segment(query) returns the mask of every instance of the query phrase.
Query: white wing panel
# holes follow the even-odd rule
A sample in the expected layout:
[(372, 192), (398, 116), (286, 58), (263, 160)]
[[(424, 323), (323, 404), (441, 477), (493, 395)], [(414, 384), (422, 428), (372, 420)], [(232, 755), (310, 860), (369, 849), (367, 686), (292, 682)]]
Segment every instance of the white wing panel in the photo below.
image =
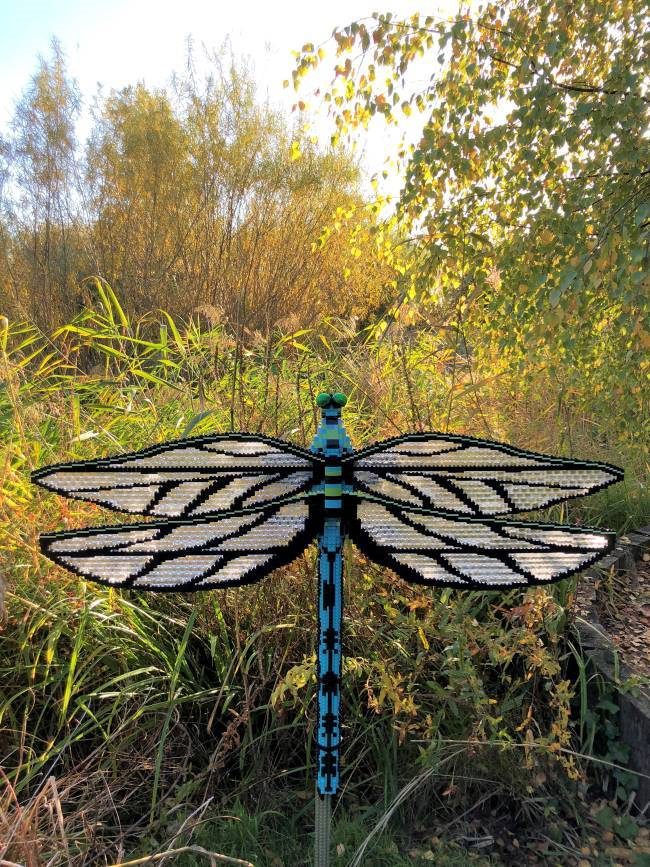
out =
[(313, 482), (315, 471), (323, 459), (287, 443), (253, 435), (234, 434), (208, 438), (198, 438), (159, 445), (135, 453), (103, 459), (49, 467), (36, 471), (32, 477), (35, 482), (49, 490), (73, 498), (90, 501), (119, 511), (162, 517), (182, 518), (194, 515), (257, 507), (299, 495), (308, 489)]
[(345, 459), (345, 464), (351, 464), (355, 487), (367, 495), (434, 510), (480, 516), (502, 515), (537, 509), (603, 488), (621, 479), (623, 474), (619, 468), (608, 465), (554, 457), (522, 450), (504, 444), (448, 434), (427, 433), (409, 435), (372, 446)]
[(544, 583), (571, 575), (597, 561), (613, 547), (615, 540), (614, 534), (594, 530), (457, 517), (375, 501), (359, 500), (349, 528), (352, 540), (368, 556), (406, 578), (420, 583), (444, 586), (489, 589)]
[(41, 549), (47, 557), (82, 576), (115, 587), (192, 591), (197, 588), (224, 586), (258, 580), (275, 568), (291, 561), (309, 544), (315, 533), (307, 502), (301, 501), (268, 506), (264, 509), (192, 521), (172, 521), (127, 527), (105, 527), (41, 536)]

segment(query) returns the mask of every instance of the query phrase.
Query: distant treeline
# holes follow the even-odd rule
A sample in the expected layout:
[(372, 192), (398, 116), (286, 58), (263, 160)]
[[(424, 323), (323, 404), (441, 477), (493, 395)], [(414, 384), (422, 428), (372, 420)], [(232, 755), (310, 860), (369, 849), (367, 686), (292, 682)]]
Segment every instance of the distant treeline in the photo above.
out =
[[(140, 84), (96, 96), (91, 110), (92, 126), (84, 145), (76, 134), (82, 106), (77, 84), (69, 77), (61, 48), (54, 42), (51, 58), (42, 60), (18, 104), (6, 138), (0, 138), (0, 314), (29, 319), (46, 329), (70, 320), (88, 301), (84, 278), (96, 274), (113, 285), (133, 315), (162, 307), (184, 317), (201, 310), (211, 319), (224, 318), (245, 341), (245, 333), (267, 333), (279, 323), (299, 328), (326, 312), (364, 317), (381, 307), (383, 289), (391, 277), (373, 252), (373, 221), (360, 196), (358, 169), (345, 153), (319, 149), (299, 126), (291, 128), (285, 117), (257, 99), (253, 80), (241, 63), (215, 60), (211, 74), (198, 80), (190, 61), (184, 78), (174, 78), (169, 89), (153, 91)], [(317, 244), (324, 226), (337, 224), (325, 244)]]

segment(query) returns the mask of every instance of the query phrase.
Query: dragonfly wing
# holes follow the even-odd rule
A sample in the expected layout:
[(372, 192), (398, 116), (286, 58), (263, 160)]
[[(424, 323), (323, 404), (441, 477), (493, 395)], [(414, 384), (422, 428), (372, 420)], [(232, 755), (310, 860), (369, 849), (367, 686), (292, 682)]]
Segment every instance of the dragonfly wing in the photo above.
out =
[(68, 497), (89, 501), (120, 511), (157, 517), (187, 517), (248, 508), (255, 508), (295, 496), (311, 487), (319, 458), (304, 450), (279, 440), (251, 434), (228, 434), (194, 438), (161, 444), (136, 452), (102, 459), (49, 466), (34, 472), (32, 480), (47, 489)]
[(287, 564), (306, 548), (315, 533), (307, 501), (295, 501), (290, 503), (274, 504), (258, 510), (184, 521), (151, 522), (128, 526), (108, 526), (69, 532), (40, 535), (42, 553), (61, 566), (83, 577), (109, 586), (164, 591), (190, 591), (249, 583), (260, 579), (277, 567)]
[(359, 499), (349, 527), (350, 536), (361, 551), (408, 580), (424, 584), (465, 588), (502, 588), (551, 582), (571, 575), (591, 565), (611, 550), (615, 542), (615, 535), (607, 532), (562, 526), (459, 517), (372, 500)]
[(355, 490), (369, 495), (413, 506), (469, 516), (484, 516), (508, 514), (538, 509), (575, 497), (594, 492), (622, 479), (623, 470), (607, 464), (559, 458), (519, 449), (505, 444), (448, 434), (424, 433), (408, 435), (376, 444), (347, 458), (346, 465), (351, 463)]

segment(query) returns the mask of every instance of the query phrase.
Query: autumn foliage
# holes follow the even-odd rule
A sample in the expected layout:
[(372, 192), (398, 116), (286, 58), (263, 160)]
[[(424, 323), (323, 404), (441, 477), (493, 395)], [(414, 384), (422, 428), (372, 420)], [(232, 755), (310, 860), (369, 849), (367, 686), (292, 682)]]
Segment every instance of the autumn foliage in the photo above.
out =
[(414, 305), (425, 320), (441, 320), (461, 331), (482, 371), (516, 371), (520, 377), (549, 376), (564, 397), (594, 418), (605, 417), (637, 440), (639, 427), (648, 416), (650, 270), (648, 240), (650, 225), (650, 98), (649, 81), (650, 23), (646, 5), (635, 0), (560, 2), (553, 0), (512, 0), (485, 4), (475, 13), (464, 11), (449, 19), (416, 14), (405, 20), (390, 14), (378, 14), (334, 31), (335, 60), (325, 59), (310, 45), (304, 46), (294, 72), (294, 85), (307, 94), (312, 70), (329, 62), (333, 81), (328, 92), (318, 95), (330, 105), (335, 142), (382, 122), (406, 130), (397, 161), (403, 182), (395, 211), (382, 231), (408, 239), (402, 292), (395, 296), (395, 317)]
[[(94, 274), (106, 280), (119, 292), (128, 310), (135, 314), (161, 307), (185, 316), (202, 309), (209, 318), (223, 318), (239, 336), (270, 332), (282, 319), (291, 329), (327, 312), (366, 317), (380, 307), (389, 269), (373, 252), (372, 217), (360, 207), (358, 171), (340, 149), (319, 150), (298, 126), (292, 129), (282, 115), (257, 100), (254, 84), (243, 67), (215, 62), (214, 71), (201, 81), (190, 72), (167, 90), (150, 91), (141, 83), (96, 99), (87, 141), (79, 142), (80, 95), (67, 75), (63, 55), (55, 43), (51, 59), (43, 60), (20, 101), (2, 155), (4, 159), (0, 205), (0, 310), (12, 318), (26, 318), (48, 328), (69, 320), (91, 301), (83, 279)], [(337, 214), (347, 215), (328, 248), (314, 249), (325, 225), (337, 220)]]
[[(642, 0), (505, 0), (449, 17), (376, 15), (340, 28), (324, 44), (305, 42), (295, 61), (296, 122), (259, 100), (247, 69), (224, 55), (203, 78), (192, 65), (164, 91), (137, 85), (97, 96), (88, 125), (60, 48), (40, 63), (0, 144), (0, 589), (6, 584), (6, 620), (0, 624), (0, 857), (35, 866), (114, 863), (189, 843), (272, 867), (302, 863), (312, 829), (315, 578), (314, 550), (250, 588), (191, 595), (124, 593), (92, 585), (49, 564), (38, 554), (38, 532), (105, 522), (105, 510), (34, 490), (29, 471), (46, 464), (117, 453), (180, 437), (235, 430), (258, 431), (308, 446), (318, 422), (314, 395), (333, 388), (349, 394), (344, 420), (355, 447), (412, 430), (455, 431), (561, 455), (605, 460), (625, 467), (625, 483), (546, 511), (539, 518), (611, 527), (621, 533), (648, 523), (650, 199), (650, 19)], [(605, 683), (591, 668), (577, 627), (576, 581), (497, 594), (417, 589), (347, 549), (346, 560), (344, 786), (335, 811), (334, 846), (339, 862), (400, 867), (415, 863), (646, 864), (647, 841), (632, 818), (636, 784), (619, 737), (617, 694), (636, 683)], [(383, 124), (404, 133), (385, 172), (366, 190), (346, 143)], [(318, 104), (330, 110), (331, 148), (312, 141), (306, 120)], [(616, 612), (618, 587), (611, 574), (598, 580), (599, 593)], [(596, 835), (605, 829), (614, 855), (605, 857)]]

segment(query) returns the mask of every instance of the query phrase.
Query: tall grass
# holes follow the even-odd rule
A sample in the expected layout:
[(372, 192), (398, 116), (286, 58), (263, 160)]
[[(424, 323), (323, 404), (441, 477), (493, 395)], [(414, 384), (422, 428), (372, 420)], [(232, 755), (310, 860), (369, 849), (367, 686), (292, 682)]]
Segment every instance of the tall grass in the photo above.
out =
[[(185, 596), (113, 591), (82, 582), (39, 558), (38, 532), (107, 521), (101, 509), (40, 493), (28, 483), (30, 469), (61, 459), (78, 459), (129, 450), (169, 438), (235, 429), (261, 431), (307, 445), (317, 424), (313, 396), (325, 387), (349, 393), (346, 424), (356, 445), (416, 428), (453, 429), (550, 450), (561, 447), (562, 430), (548, 428), (538, 386), (523, 395), (527, 414), (513, 411), (512, 384), (489, 382), (479, 395), (467, 375), (467, 358), (455, 359), (443, 339), (425, 332), (378, 339), (334, 317), (306, 330), (238, 341), (206, 312), (183, 324), (162, 311), (130, 322), (109, 286), (97, 282), (98, 306), (49, 336), (27, 325), (13, 324), (0, 332), (2, 479), (0, 545), (7, 607), (0, 653), (0, 748), (4, 786), (0, 795), (0, 856), (31, 865), (111, 863), (132, 854), (192, 842), (261, 864), (308, 863), (313, 773), (315, 574), (314, 550), (253, 587)], [(425, 591), (397, 579), (348, 550), (346, 586), (343, 787), (335, 816), (343, 864), (377, 821), (372, 863), (400, 864), (403, 853), (442, 826), (453, 828), (456, 815), (511, 814), (532, 833), (575, 787), (585, 767), (570, 751), (574, 742), (573, 697), (564, 645), (574, 584), (502, 594)], [(624, 528), (648, 515), (642, 470), (625, 454), (629, 479), (619, 490), (554, 514)], [(593, 419), (572, 419), (573, 447), (594, 458), (621, 460)], [(451, 844), (447, 863), (466, 863)], [(380, 817), (391, 804), (392, 824)]]

